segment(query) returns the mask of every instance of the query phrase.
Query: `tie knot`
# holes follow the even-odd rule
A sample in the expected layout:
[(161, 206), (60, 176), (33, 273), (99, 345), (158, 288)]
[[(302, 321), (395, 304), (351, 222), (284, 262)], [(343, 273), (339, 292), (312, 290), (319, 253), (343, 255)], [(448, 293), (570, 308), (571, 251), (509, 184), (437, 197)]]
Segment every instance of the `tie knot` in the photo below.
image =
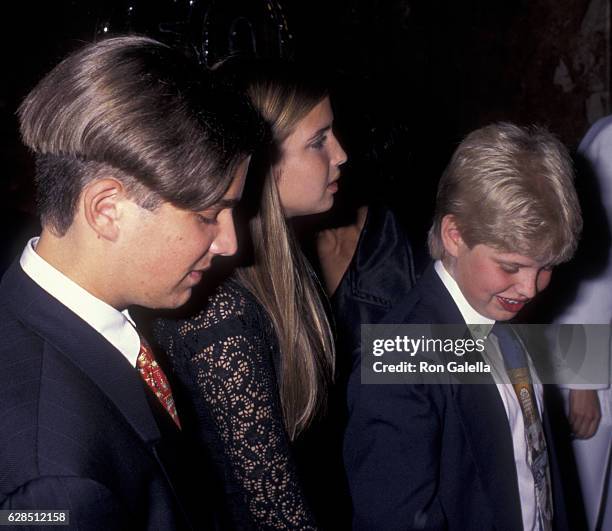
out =
[(505, 364), (508, 369), (516, 369), (526, 367), (526, 359), (523, 347), (516, 333), (513, 329), (512, 325), (499, 323), (495, 323), (491, 331), (498, 340), (500, 350)]

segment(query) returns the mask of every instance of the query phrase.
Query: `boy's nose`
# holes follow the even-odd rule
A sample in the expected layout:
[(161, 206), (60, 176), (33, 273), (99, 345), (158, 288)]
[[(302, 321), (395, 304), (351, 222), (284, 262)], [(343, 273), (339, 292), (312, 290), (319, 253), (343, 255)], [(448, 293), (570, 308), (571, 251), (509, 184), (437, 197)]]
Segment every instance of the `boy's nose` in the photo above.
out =
[(231, 212), (221, 212), (218, 218), (218, 232), (210, 248), (214, 254), (224, 256), (231, 256), (235, 254), (238, 248), (234, 222), (233, 217)]
[(529, 270), (523, 270), (521, 275), (519, 281), (517, 288), (519, 294), (523, 297), (531, 299), (536, 295), (538, 291), (537, 284), (537, 272), (527, 271)]

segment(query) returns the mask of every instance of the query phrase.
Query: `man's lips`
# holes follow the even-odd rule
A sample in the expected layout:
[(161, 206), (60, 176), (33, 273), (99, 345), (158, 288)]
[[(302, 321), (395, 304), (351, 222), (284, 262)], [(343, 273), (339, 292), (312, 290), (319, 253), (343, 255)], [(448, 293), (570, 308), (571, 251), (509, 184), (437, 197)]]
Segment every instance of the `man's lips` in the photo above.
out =
[(516, 313), (520, 311), (524, 306), (524, 305), (528, 303), (530, 299), (524, 299), (520, 300), (507, 298), (499, 296), (497, 296), (497, 300), (498, 300), (503, 309), (509, 312)]

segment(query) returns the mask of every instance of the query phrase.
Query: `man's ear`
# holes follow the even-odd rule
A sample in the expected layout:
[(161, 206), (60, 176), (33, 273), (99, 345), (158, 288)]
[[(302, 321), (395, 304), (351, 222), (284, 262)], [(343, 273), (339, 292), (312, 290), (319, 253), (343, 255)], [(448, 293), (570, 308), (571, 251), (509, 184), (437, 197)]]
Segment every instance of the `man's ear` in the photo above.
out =
[(110, 241), (115, 241), (119, 235), (119, 221), (121, 214), (121, 204), (126, 198), (124, 185), (119, 181), (111, 177), (93, 180), (84, 187), (81, 197), (81, 204), (86, 221), (92, 230), (97, 233), (98, 238), (103, 238)]
[(446, 254), (455, 258), (457, 258), (461, 246), (465, 245), (458, 227), (454, 216), (449, 214), (443, 217), (441, 227), (441, 234), (442, 242), (444, 246)]

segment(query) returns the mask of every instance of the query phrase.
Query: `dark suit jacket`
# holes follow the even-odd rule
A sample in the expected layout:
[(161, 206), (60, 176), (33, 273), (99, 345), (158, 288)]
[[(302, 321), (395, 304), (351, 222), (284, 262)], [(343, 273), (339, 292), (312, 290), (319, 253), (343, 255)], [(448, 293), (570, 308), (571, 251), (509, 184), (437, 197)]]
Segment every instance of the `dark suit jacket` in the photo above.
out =
[(128, 361), (97, 332), (32, 281), (15, 262), (3, 277), (0, 292), (0, 509), (69, 509), (71, 528), (86, 529), (165, 530), (191, 528), (193, 522), (187, 514), (179, 457), (183, 455), (180, 434)]
[[(345, 459), (354, 509), (354, 530), (402, 530), (413, 529), (470, 531), (498, 530), (515, 531), (523, 528), (511, 433), (503, 403), (495, 385), (458, 385), (361, 385), (359, 363), (357, 363), (349, 384), (348, 395), (350, 418), (345, 440)], [(463, 324), (462, 316), (434, 269), (430, 266), (402, 305), (398, 306), (384, 321), (390, 323)], [(557, 466), (552, 438), (545, 418), (554, 492), (556, 529), (566, 529), (566, 517), (558, 482)]]

